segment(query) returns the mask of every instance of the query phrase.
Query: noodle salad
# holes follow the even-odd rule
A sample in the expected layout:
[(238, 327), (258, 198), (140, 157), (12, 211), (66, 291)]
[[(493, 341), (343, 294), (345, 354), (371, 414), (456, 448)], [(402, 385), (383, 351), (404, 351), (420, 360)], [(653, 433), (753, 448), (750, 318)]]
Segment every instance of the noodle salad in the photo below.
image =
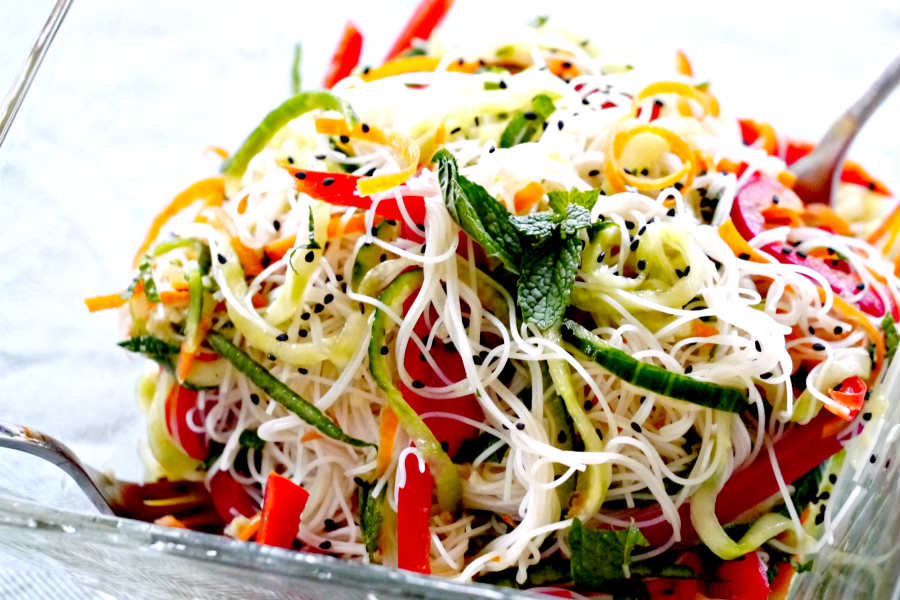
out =
[(548, 590), (570, 598), (601, 593), (638, 596), (763, 598), (788, 586), (792, 572), (804, 570), (848, 510), (827, 502), (850, 442), (884, 411), (900, 317), (900, 217), (888, 190), (853, 162), (845, 164), (836, 207), (806, 203), (793, 192), (790, 165), (813, 147), (778, 135), (768, 124), (730, 116), (680, 52), (672, 65), (632, 66), (609, 55), (596, 41), (558, 29), (542, 17), (512, 36), (454, 45), (430, 37), (451, 3), (424, 0), (381, 66), (360, 67), (361, 33), (348, 23), (321, 90), (301, 91), (271, 112), (232, 155), (222, 151), (222, 172), (187, 188), (155, 219), (134, 260), (134, 280), (123, 293), (87, 299), (90, 310), (125, 307), (128, 336), (120, 345), (153, 360), (137, 391), (149, 427), (141, 453), (151, 479), (203, 481), (213, 509), (159, 522), (453, 578)]

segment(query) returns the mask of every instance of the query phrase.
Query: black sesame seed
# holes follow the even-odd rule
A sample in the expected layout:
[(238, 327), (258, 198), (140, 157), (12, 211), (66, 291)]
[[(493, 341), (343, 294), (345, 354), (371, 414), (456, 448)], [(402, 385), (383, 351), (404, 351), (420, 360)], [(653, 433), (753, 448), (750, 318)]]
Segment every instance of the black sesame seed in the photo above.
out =
[(254, 393), (250, 393), (250, 399), (253, 404), (256, 405), (260, 402), (260, 398), (258, 394)]
[(568, 440), (566, 432), (561, 430), (562, 431), (559, 431), (557, 435), (557, 439), (558, 443), (564, 443)]
[(525, 429), (525, 424), (521, 422), (517, 422), (519, 423), (516, 423), (516, 429), (521, 431)]
[(808, 327), (808, 333), (809, 331), (810, 335), (814, 335), (815, 333), (815, 328), (811, 326)]
[(777, 196), (773, 196), (772, 199), (772, 203), (776, 205), (779, 204), (779, 199)]
[(563, 130), (564, 126), (564, 122), (562, 120), (558, 120), (557, 124), (558, 130)]
[(379, 262), (384, 262), (387, 260), (387, 256), (386, 253), (382, 253), (379, 257)]
[(332, 542), (328, 540), (325, 540), (319, 544), (319, 548), (325, 550), (329, 550), (332, 546)]
[(299, 337), (304, 338), (306, 338), (307, 337), (309, 333), (308, 331), (304, 329), (300, 329), (298, 332)]
[(343, 135), (341, 135), (339, 139), (342, 144), (346, 144), (349, 143), (350, 139), (349, 136)]
[(273, 227), (275, 230), (275, 231), (279, 231), (281, 226), (280, 222), (278, 220), (274, 220), (272, 223)]
[(867, 185), (867, 186), (870, 191), (874, 191), (876, 188), (874, 182), (869, 182)]
[(677, 190), (680, 191), (683, 189), (684, 185), (684, 184), (680, 182), (676, 182), (673, 187)]
[(505, 81), (501, 80), (498, 85), (499, 88), (502, 89), (506, 89), (507, 87), (507, 85)]
[(298, 171), (295, 175), (295, 176), (298, 180), (302, 180), (306, 179), (306, 173), (303, 171)]
[(546, 130), (548, 126), (548, 124), (546, 121), (542, 123), (542, 130)]
[(312, 315), (308, 312), (305, 312), (301, 314), (301, 319), (304, 320), (308, 320), (311, 316)]
[(363, 133), (367, 133), (370, 131), (370, 127), (368, 124), (364, 123), (362, 123), (361, 126), (361, 130)]
[(328, 293), (324, 296), (323, 300), (324, 304), (328, 304), (332, 302), (334, 300), (334, 296), (332, 293)]
[(634, 239), (631, 243), (630, 245), (630, 249), (632, 252), (637, 250), (638, 249), (640, 240), (639, 239)]
[(668, 208), (666, 215), (669, 217), (673, 217), (676, 215), (676, 211), (675, 208), (670, 208), (669, 210)]
[(865, 412), (864, 414), (863, 412), (862, 419), (865, 421), (870, 421), (872, 417), (873, 416), (871, 412)]
[(807, 254), (804, 252), (800, 251), (796, 251), (796, 255), (802, 259), (806, 259), (807, 258)]
[(583, 98), (581, 102), (582, 102), (583, 105), (589, 105), (590, 103), (588, 99), (587, 98)]
[(747, 260), (750, 258), (750, 254), (746, 253), (743, 253), (739, 254), (738, 258), (742, 260)]
[(324, 530), (327, 532), (331, 532), (336, 530), (340, 527), (335, 521), (327, 517), (324, 522)]
[(772, 373), (768, 372), (767, 372), (760, 374), (760, 378), (766, 380), (764, 379), (768, 379), (772, 377)]
[(754, 342), (756, 350), (759, 352), (761, 352), (762, 348), (760, 343), (758, 339)]
[(636, 234), (640, 236), (643, 235), (646, 231), (646, 225), (644, 225), (638, 230), (638, 234)]
[(825, 345), (817, 342), (812, 345), (812, 349), (815, 351), (824, 351), (825, 349)]
[(685, 367), (684, 372), (686, 374), (690, 374), (693, 370), (693, 366), (691, 365), (687, 365), (689, 366)]
[(224, 264), (228, 261), (227, 260), (225, 256), (221, 254), (217, 254), (217, 259), (220, 264)]
[(835, 326), (833, 331), (835, 335), (840, 335), (843, 331), (843, 330), (842, 326), (838, 325), (839, 326)]
[(308, 373), (308, 369), (303, 367), (298, 367), (298, 373), (302, 375), (307, 375)]
[(380, 351), (381, 355), (386, 355), (389, 353), (389, 349), (388, 346), (384, 345), (382, 347), (381, 345)]
[(292, 157), (288, 156), (287, 159), (288, 163), (290, 164), (294, 164), (294, 159)]
[(456, 127), (450, 131), (450, 134), (453, 135), (460, 132), (461, 131), (461, 127)]
[(474, 125), (477, 126), (475, 127), (480, 126), (480, 120), (478, 116), (474, 117)]
[(304, 260), (309, 263), (313, 262), (315, 258), (315, 256), (314, 251), (310, 250), (309, 250), (304, 257)]
[(599, 175), (600, 173), (601, 172), (597, 169), (591, 169), (588, 174), (590, 177), (594, 177)]
[(644, 169), (641, 169), (640, 173), (642, 176), (646, 176), (649, 174), (649, 170), (646, 168), (642, 168)]
[(625, 222), (626, 228), (630, 230), (635, 228), (635, 226), (636, 226), (634, 222), (627, 220)]
[(866, 288), (865, 283), (861, 282), (859, 283), (858, 283), (856, 287), (856, 291), (861, 291)]
[(276, 356), (272, 354), (268, 354), (267, 356), (268, 360), (273, 361), (277, 360), (276, 359)]
[(327, 177), (322, 180), (322, 185), (326, 187), (332, 185), (335, 181), (335, 179), (331, 177)]
[(831, 484), (836, 484), (838, 478), (836, 474), (830, 474), (828, 478), (828, 479)]
[(646, 261), (644, 259), (640, 259), (637, 263), (637, 270), (641, 270), (645, 269), (646, 265)]
[(585, 411), (589, 411), (592, 409), (593, 405), (592, 401), (588, 400), (587, 399), (584, 403), (584, 409)]
[(424, 388), (425, 384), (422, 382), (418, 380), (413, 380), (412, 384), (413, 388), (420, 389)]
[(449, 443), (446, 441), (441, 441), (440, 444), (442, 449), (445, 453), (449, 451)]
[(496, 151), (496, 147), (492, 146), (491, 146), (488, 151), (489, 154), (494, 152)]
[(276, 335), (276, 340), (281, 341), (286, 341), (288, 340), (288, 336), (286, 333), (282, 333), (277, 336)]
[(368, 176), (373, 176), (376, 170), (376, 167), (371, 167), (370, 169), (366, 171), (365, 175)]
[(819, 496), (819, 500), (822, 501), (826, 501), (831, 498), (830, 497), (830, 492), (826, 491), (823, 491)]
[(631, 422), (630, 425), (633, 430), (638, 433), (642, 433), (642, 429), (641, 425), (635, 422)]
[(526, 111), (523, 115), (526, 120), (536, 120), (537, 116), (535, 112), (531, 111)]
[(869, 461), (871, 464), (875, 464), (877, 461), (877, 456), (874, 454), (873, 454), (869, 457)]
[(325, 306), (321, 303), (316, 303), (313, 308), (314, 313), (318, 314), (325, 310)]
[[(324, 160), (328, 157), (324, 154), (317, 154), (316, 156), (315, 154), (315, 159), (320, 160)], [(293, 160), (291, 159), (290, 159), (288, 160)]]
[(783, 247), (781, 250), (782, 254), (787, 255), (791, 254), (792, 253), (792, 249), (788, 247)]
[(819, 512), (816, 516), (814, 520), (816, 525), (821, 525), (824, 521), (824, 512)]

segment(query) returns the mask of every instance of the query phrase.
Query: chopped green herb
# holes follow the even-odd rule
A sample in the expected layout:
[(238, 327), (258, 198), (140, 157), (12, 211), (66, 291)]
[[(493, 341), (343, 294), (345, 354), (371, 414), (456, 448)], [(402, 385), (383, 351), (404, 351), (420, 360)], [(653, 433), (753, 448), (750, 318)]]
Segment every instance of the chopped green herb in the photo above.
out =
[(249, 448), (260, 450), (264, 447), (265, 441), (257, 435), (257, 429), (246, 429), (241, 432), (238, 440), (240, 445)]
[(515, 51), (514, 46), (510, 45), (504, 45), (496, 50), (495, 54), (498, 58), (502, 58), (511, 56)]
[(890, 312), (886, 312), (885, 316), (881, 323), (885, 339), (886, 361), (891, 361), (895, 354), (900, 343), (900, 335)]
[(548, 20), (548, 16), (544, 15), (537, 15), (530, 23), (529, 21), (529, 26), (536, 28), (539, 28), (546, 24)]
[(120, 342), (118, 345), (130, 351), (143, 354), (168, 369), (172, 371), (172, 356), (178, 354), (180, 350), (179, 346), (171, 344), (151, 335), (143, 335)]
[(580, 262), (581, 252), (584, 242), (581, 238), (573, 236), (562, 238), (559, 232), (553, 238), (529, 250), (523, 259), (518, 287), (518, 304), (526, 321), (533, 323), (543, 331), (558, 324), (569, 304), (571, 293)]
[(602, 589), (607, 582), (624, 578), (630, 575), (631, 554), (635, 546), (647, 546), (650, 544), (637, 527), (632, 526), (624, 530), (594, 530), (583, 525), (576, 517), (567, 535), (571, 554), (571, 577), (576, 584), (588, 586), (595, 589)]
[(516, 112), (502, 133), (499, 142), (499, 148), (508, 148), (523, 143), (531, 141), (542, 132), (547, 119), (555, 110), (555, 106), (551, 98), (545, 94), (539, 94), (533, 98), (530, 110)]

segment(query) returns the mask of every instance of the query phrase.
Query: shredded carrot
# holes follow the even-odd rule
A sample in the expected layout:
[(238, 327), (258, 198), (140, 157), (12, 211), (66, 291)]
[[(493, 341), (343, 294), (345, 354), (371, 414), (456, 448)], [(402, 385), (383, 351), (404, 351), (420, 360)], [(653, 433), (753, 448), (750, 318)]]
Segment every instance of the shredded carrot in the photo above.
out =
[(323, 435), (319, 432), (315, 430), (311, 430), (306, 433), (301, 437), (300, 441), (304, 443), (316, 440), (323, 438)]
[[(873, 245), (889, 231), (900, 229), (900, 203), (898, 203), (887, 216), (877, 229), (870, 234), (866, 239), (867, 242)], [(890, 248), (890, 244), (886, 244), (883, 249), (886, 253), (887, 249)]]
[(128, 301), (120, 294), (110, 294), (86, 298), (84, 301), (89, 311), (93, 313), (102, 310), (117, 308), (122, 306)]
[(143, 241), (135, 255), (133, 263), (135, 267), (139, 264), (142, 257), (156, 239), (163, 226), (177, 214), (198, 200), (205, 198), (224, 199), (224, 177), (218, 176), (196, 182), (177, 195), (154, 219)]
[(768, 222), (788, 225), (795, 227), (803, 226), (803, 222), (801, 218), (802, 213), (787, 206), (776, 204), (771, 204), (759, 212), (763, 215)]
[(900, 255), (899, 255), (895, 258), (894, 263), (894, 275), (898, 277), (900, 277)]
[(692, 323), (692, 334), (697, 337), (711, 337), (720, 333), (717, 328), (699, 320), (694, 320)]
[(382, 409), (379, 430), (379, 442), (376, 467), (376, 476), (379, 477), (385, 473), (390, 465), (393, 455), (396, 436), (398, 428), (398, 419), (395, 413), (388, 405)]
[(154, 524), (169, 527), (179, 528), (183, 529), (187, 529), (186, 525), (181, 521), (172, 515), (170, 513), (169, 515), (165, 515), (154, 520)]
[[(336, 238), (345, 235), (362, 234), (366, 231), (365, 214), (358, 214), (351, 217), (343, 224), (343, 215), (338, 215), (331, 217), (328, 224), (327, 233), (328, 238)], [(377, 225), (383, 218), (376, 215), (373, 221), (373, 225)]]
[(254, 308), (260, 308), (268, 305), (268, 300), (264, 294), (258, 292), (253, 295), (251, 299), (251, 303)]
[(795, 573), (795, 569), (788, 561), (779, 565), (777, 573), (771, 584), (768, 600), (785, 600), (789, 589), (791, 581)]
[[(688, 144), (680, 137), (667, 129), (649, 124), (640, 124), (625, 130), (620, 131), (612, 138), (610, 150), (607, 155), (606, 167), (608, 179), (615, 185), (622, 185), (622, 189), (616, 191), (624, 191), (623, 183), (627, 183), (639, 190), (652, 190), (661, 189), (674, 184), (687, 176), (687, 185), (693, 177), (694, 153)], [(664, 177), (656, 178), (635, 175), (626, 171), (619, 162), (619, 158), (628, 142), (635, 136), (644, 133), (653, 134), (665, 140), (669, 146), (669, 151), (679, 157), (682, 162), (682, 168)]]
[(288, 236), (277, 240), (268, 244), (264, 247), (264, 252), (271, 262), (274, 262), (279, 260), (289, 251), (293, 248), (296, 241), (296, 236)]
[(223, 231), (229, 236), (232, 247), (237, 255), (245, 273), (245, 275), (254, 276), (262, 272), (263, 268), (261, 260), (261, 253), (245, 245), (240, 239), (237, 232), (237, 228), (231, 218), (225, 210), (217, 206), (211, 206), (206, 209), (206, 219), (209, 224), (218, 229)]
[(195, 359), (200, 346), (213, 324), (211, 318), (207, 315), (203, 315), (200, 319), (196, 336), (192, 345), (187, 338), (182, 342), (176, 366), (176, 374), (179, 381), (185, 381), (187, 378)]
[[(883, 366), (886, 350), (884, 337), (872, 324), (868, 317), (858, 309), (847, 302), (839, 296), (833, 295), (834, 308), (839, 312), (848, 320), (865, 330), (870, 339), (875, 344), (875, 365), (872, 370), (869, 380), (869, 388), (874, 384)], [(824, 302), (826, 297), (826, 291), (819, 287), (819, 296), (821, 301)]]
[(257, 513), (246, 522), (243, 526), (239, 527), (235, 534), (236, 539), (243, 541), (249, 541), (255, 536), (259, 529), (261, 524), (261, 514)]
[(158, 295), (161, 303), (168, 305), (174, 305), (185, 304), (189, 303), (190, 295), (188, 291), (175, 291), (163, 290), (165, 291), (160, 291)]
[(729, 246), (737, 257), (754, 262), (765, 263), (769, 262), (752, 247), (747, 242), (739, 233), (731, 219), (728, 219), (718, 227), (718, 232), (723, 241)]
[(778, 182), (787, 187), (792, 189), (796, 181), (796, 175), (790, 171), (784, 170), (780, 171), (776, 178)]
[(849, 224), (834, 211), (830, 206), (820, 203), (810, 203), (805, 206), (803, 216), (803, 221), (808, 225), (819, 227), (827, 227), (834, 233), (840, 235), (848, 236), (852, 235)]
[(738, 173), (741, 167), (741, 163), (737, 163), (727, 158), (721, 158), (717, 164), (715, 170), (721, 172)]
[(204, 152), (215, 154), (224, 160), (229, 158), (229, 152), (223, 148), (218, 146), (210, 145), (205, 148)]
[(679, 49), (676, 53), (676, 71), (680, 74), (690, 77), (693, 77), (693, 71), (691, 63), (685, 52)]
[[(376, 68), (370, 69), (362, 74), (362, 80), (371, 81), (387, 77), (406, 73), (435, 71), (441, 62), (440, 58), (425, 56), (413, 56), (393, 59)], [(463, 62), (455, 61), (447, 65), (447, 71), (451, 71), (467, 73), (474, 73), (481, 66), (479, 62)]]
[(544, 187), (539, 183), (534, 181), (529, 183), (514, 194), (514, 206), (516, 214), (523, 214), (532, 208), (543, 196), (545, 192)]
[(516, 527), (516, 523), (514, 519), (511, 515), (505, 513), (500, 515), (503, 522), (512, 527)]
[[(685, 100), (692, 100), (696, 102), (702, 107), (704, 114), (718, 117), (718, 103), (712, 95), (686, 83), (670, 81), (661, 81), (649, 85), (634, 98), (632, 112), (632, 116), (636, 115), (641, 103), (646, 99), (653, 96), (663, 94), (675, 94)], [(679, 102), (679, 111), (685, 116), (694, 116), (687, 102)]]

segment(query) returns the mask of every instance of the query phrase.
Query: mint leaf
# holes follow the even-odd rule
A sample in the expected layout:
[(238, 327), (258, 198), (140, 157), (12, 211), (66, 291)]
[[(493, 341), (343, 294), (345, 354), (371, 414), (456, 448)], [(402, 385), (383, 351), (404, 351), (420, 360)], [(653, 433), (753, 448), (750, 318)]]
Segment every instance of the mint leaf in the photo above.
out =
[(576, 517), (568, 533), (568, 539), (571, 555), (571, 577), (576, 584), (589, 586), (595, 589), (602, 589), (607, 582), (625, 577), (627, 568), (631, 562), (631, 553), (636, 546), (647, 546), (650, 544), (637, 527), (632, 526), (625, 530), (594, 530), (585, 526)]
[(888, 361), (892, 360), (900, 343), (900, 334), (899, 334), (891, 314), (887, 312), (881, 324), (884, 334), (885, 339), (886, 359)]
[(589, 227), (591, 224), (589, 211), (583, 207), (576, 204), (569, 204), (565, 210), (564, 217), (560, 219), (560, 229), (564, 237), (572, 236), (580, 230)]
[(514, 273), (518, 273), (522, 248), (519, 232), (511, 222), (509, 213), (505, 206), (494, 198), (481, 186), (458, 174), (458, 168), (454, 157), (447, 150), (442, 150), (434, 155), (433, 160), (438, 166), (438, 176), (443, 198), (451, 216), (464, 231), (484, 248), (486, 254), (500, 259), (506, 268)]
[(569, 191), (553, 191), (548, 194), (551, 207), (560, 206), (566, 206), (573, 204), (583, 207), (590, 211), (593, 207), (597, 200), (602, 194), (602, 190), (596, 189), (584, 191), (580, 191), (573, 188)]
[(144, 293), (148, 301), (153, 302), (160, 302), (155, 283), (152, 277), (151, 264), (151, 259), (149, 255), (145, 255), (142, 259), (138, 266), (138, 274), (129, 286), (126, 291), (121, 294), (124, 299), (128, 299), (132, 297), (139, 282), (143, 284)]
[(542, 330), (550, 329), (560, 321), (569, 303), (572, 289), (579, 265), (583, 241), (574, 235), (563, 239), (558, 235), (541, 244), (533, 247), (523, 257), (518, 285), (518, 304), (526, 321), (534, 324)]
[(551, 98), (545, 94), (539, 94), (533, 98), (530, 111), (517, 111), (502, 133), (499, 142), (500, 148), (507, 148), (530, 141), (543, 131), (543, 127), (546, 120), (555, 110), (555, 106)]
[(528, 237), (530, 242), (540, 242), (550, 237), (556, 229), (558, 225), (558, 218), (551, 212), (545, 211), (522, 216), (511, 216), (510, 221), (515, 228), (524, 236)]

